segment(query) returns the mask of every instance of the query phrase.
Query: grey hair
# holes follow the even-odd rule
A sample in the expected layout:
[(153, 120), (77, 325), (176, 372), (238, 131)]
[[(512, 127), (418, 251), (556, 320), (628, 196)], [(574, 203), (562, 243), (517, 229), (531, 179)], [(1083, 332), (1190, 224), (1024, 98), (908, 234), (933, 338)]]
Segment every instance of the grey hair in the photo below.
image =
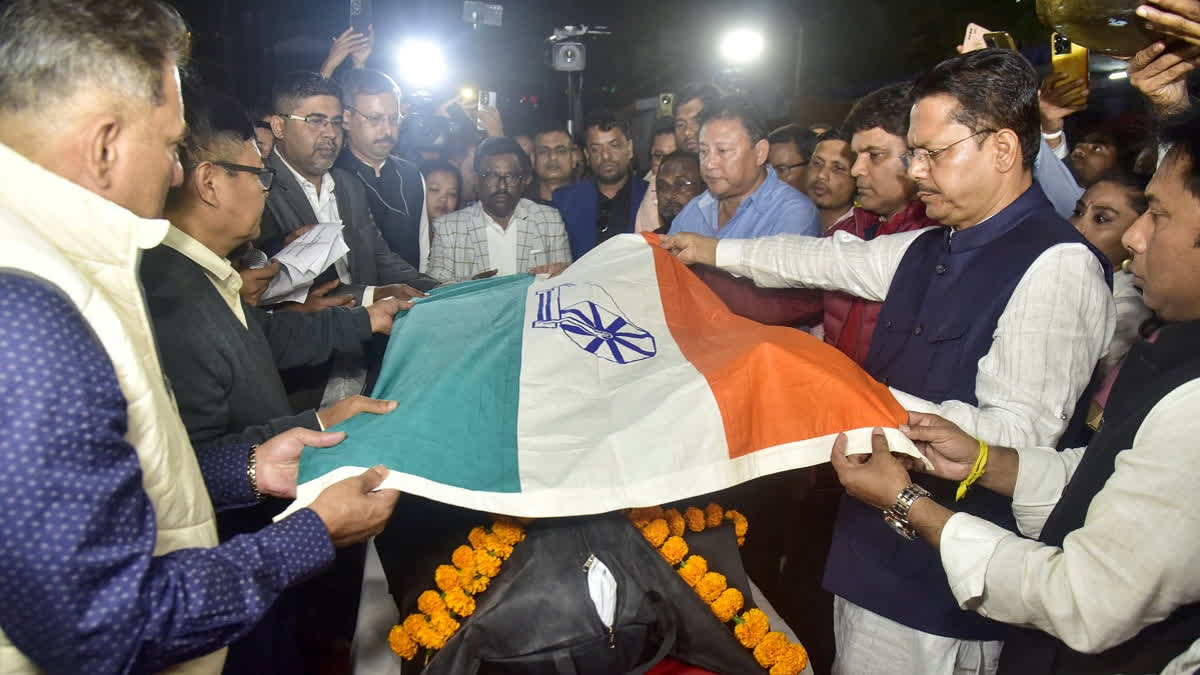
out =
[(84, 88), (99, 88), (115, 94), (121, 99), (147, 102), (157, 107), (165, 102), (162, 69), (167, 62), (185, 65), (190, 51), (190, 34), (185, 23), (176, 10), (157, 0), (15, 0), (0, 16), (0, 111), (16, 113), (40, 109), (68, 100)]

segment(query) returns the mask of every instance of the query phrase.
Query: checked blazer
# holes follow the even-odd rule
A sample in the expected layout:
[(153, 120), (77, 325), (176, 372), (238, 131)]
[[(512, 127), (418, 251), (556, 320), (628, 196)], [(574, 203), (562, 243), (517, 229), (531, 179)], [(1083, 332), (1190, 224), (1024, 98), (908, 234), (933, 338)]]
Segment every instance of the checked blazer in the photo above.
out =
[[(476, 274), (492, 268), (489, 253), (486, 216), (481, 203), (477, 203), (446, 215), (436, 220), (432, 225), (433, 234), (427, 274), (445, 284), (469, 279)], [(571, 263), (572, 257), (564, 223), (556, 209), (522, 198), (514, 211), (509, 227), (517, 228), (517, 269), (523, 271), (533, 267), (556, 262)], [(533, 250), (545, 252), (534, 256)]]

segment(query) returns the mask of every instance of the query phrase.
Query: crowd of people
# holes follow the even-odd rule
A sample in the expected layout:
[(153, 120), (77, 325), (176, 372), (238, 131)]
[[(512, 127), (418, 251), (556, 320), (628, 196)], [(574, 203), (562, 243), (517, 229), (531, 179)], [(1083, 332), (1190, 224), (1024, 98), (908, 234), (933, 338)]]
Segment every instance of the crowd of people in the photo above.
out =
[[(1129, 60), (1129, 80), (1147, 100), (1153, 135), (1101, 122), (1069, 139), (1064, 121), (1087, 106), (1088, 83), (1038, 72), (1018, 51), (987, 49), (951, 56), (915, 81), (890, 84), (858, 99), (840, 124), (768, 120), (755, 104), (706, 84), (680, 84), (671, 110), (650, 132), (649, 165), (638, 170), (631, 122), (614, 111), (592, 110), (576, 137), (557, 122), (516, 134), (493, 108), (439, 109), (436, 139), (405, 144), (415, 111), (389, 75), (367, 68), (375, 36), (346, 30), (318, 71), (280, 76), (266, 103), (251, 105), (181, 77), (192, 36), (176, 11), (156, 0), (14, 0), (0, 18), (0, 382), (5, 433), (0, 444), (0, 673), (303, 673), (318, 661), (347, 663), (371, 556), (362, 543), (383, 530), (400, 495), (377, 487), (388, 471), (381, 466), (327, 488), (310, 506), (274, 522), (295, 492), (300, 451), (341, 441), (326, 429), (359, 414), (388, 414), (398, 403), (368, 398), (395, 317), (440, 285), (515, 273), (556, 275), (615, 235), (652, 232), (741, 316), (812, 333), (857, 363), (911, 412), (904, 428), (933, 468), (892, 455), (881, 433), (870, 455), (846, 456), (843, 439), (831, 447), (831, 464), (844, 491), (828, 546), (773, 542), (791, 555), (825, 559), (822, 586), (831, 593), (836, 656), (816, 668), (837, 673), (1191, 673), (1200, 667), (1200, 576), (1190, 570), (1200, 519), (1190, 507), (1200, 396), (1200, 125), (1186, 77), (1200, 63), (1200, 0), (1153, 0), (1138, 13), (1165, 36)], [(338, 223), (346, 250), (292, 302), (265, 295), (282, 266), (273, 257), (318, 225)]]

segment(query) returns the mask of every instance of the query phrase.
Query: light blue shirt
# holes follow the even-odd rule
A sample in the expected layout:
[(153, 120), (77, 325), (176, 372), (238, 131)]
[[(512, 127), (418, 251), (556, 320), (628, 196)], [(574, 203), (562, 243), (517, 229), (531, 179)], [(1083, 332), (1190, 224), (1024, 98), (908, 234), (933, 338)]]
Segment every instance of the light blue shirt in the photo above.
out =
[(773, 168), (768, 167), (765, 181), (740, 203), (733, 217), (722, 227), (718, 228), (718, 199), (707, 191), (690, 201), (673, 221), (669, 234), (691, 232), (720, 239), (749, 239), (780, 234), (795, 234), (820, 237), (822, 229), (818, 210), (809, 198), (778, 178)]
[(1054, 207), (1059, 216), (1065, 219), (1070, 217), (1078, 201), (1084, 193), (1084, 188), (1080, 186), (1064, 161), (1058, 158), (1043, 138), (1040, 150), (1034, 165), (1034, 177)]

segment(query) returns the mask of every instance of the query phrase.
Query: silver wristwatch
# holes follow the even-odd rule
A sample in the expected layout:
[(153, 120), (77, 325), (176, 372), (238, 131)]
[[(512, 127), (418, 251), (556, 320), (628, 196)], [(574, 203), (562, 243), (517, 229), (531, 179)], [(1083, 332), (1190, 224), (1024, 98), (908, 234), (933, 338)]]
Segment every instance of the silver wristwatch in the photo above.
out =
[(885, 522), (900, 534), (910, 540), (916, 539), (916, 532), (909, 523), (909, 512), (914, 502), (921, 497), (932, 497), (930, 493), (920, 485), (914, 483), (901, 490), (894, 504), (883, 512)]

